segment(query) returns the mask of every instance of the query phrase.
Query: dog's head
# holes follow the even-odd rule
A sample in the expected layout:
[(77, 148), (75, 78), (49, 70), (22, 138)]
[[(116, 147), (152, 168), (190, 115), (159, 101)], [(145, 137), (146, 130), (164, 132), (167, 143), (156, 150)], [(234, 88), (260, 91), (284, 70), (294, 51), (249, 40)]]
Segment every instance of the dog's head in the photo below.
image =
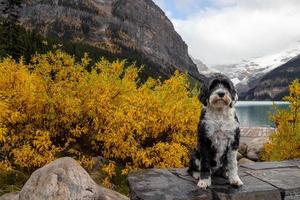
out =
[(202, 84), (201, 90), (200, 92), (199, 99), (202, 103), (205, 106), (209, 106), (217, 108), (229, 107), (233, 107), (233, 106), (236, 102), (238, 98), (237, 93), (232, 82), (229, 78), (224, 75), (217, 73), (208, 78), (207, 82)]

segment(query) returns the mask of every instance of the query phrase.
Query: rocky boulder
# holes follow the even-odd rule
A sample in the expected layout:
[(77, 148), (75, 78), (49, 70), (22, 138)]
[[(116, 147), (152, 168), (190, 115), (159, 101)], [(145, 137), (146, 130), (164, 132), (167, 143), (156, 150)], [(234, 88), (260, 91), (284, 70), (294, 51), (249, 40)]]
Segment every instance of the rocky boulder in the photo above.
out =
[(19, 195), (16, 191), (15, 193), (11, 193), (5, 194), (4, 195), (0, 197), (0, 200), (19, 200)]
[(111, 190), (106, 189), (96, 184), (89, 175), (75, 160), (71, 158), (65, 157), (66, 158), (61, 158), (35, 171), (19, 193), (19, 194), (8, 194), (1, 197), (0, 196), (0, 200), (7, 200), (10, 195), (11, 199), (18, 200), (67, 200), (65, 199), (74, 200), (94, 200), (98, 199), (105, 200), (128, 200), (128, 198), (118, 193)]
[(240, 143), (239, 150), (238, 150), (241, 155), (246, 156), (247, 152), (247, 145), (244, 141), (243, 143)]
[(238, 161), (243, 158), (243, 155), (239, 152), (237, 152), (237, 159)]
[(260, 152), (262, 151), (264, 144), (266, 144), (268, 142), (268, 138), (264, 137), (259, 137), (261, 138), (256, 138), (251, 141), (247, 144), (247, 158), (251, 160), (256, 161), (260, 160)]
[(242, 158), (238, 160), (238, 163), (239, 165), (246, 164), (254, 163), (255, 162), (246, 158)]

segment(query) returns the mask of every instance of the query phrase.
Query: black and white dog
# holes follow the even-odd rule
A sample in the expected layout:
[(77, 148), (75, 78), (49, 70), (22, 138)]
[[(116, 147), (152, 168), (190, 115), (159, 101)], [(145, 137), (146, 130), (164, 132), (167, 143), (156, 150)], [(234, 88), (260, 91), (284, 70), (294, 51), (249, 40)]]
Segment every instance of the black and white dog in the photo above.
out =
[(240, 132), (238, 119), (235, 112), (234, 105), (237, 100), (237, 94), (233, 84), (226, 76), (218, 73), (211, 76), (206, 83), (202, 86), (200, 95), (198, 96), (204, 107), (201, 114), (200, 121), (198, 125), (198, 147), (192, 155), (188, 171), (194, 178), (199, 179), (198, 186), (201, 188), (208, 188), (211, 184), (211, 175), (226, 175), (228, 178), (231, 185), (238, 186), (242, 186), (243, 184), (238, 175), (237, 156), (237, 152), (239, 145)]

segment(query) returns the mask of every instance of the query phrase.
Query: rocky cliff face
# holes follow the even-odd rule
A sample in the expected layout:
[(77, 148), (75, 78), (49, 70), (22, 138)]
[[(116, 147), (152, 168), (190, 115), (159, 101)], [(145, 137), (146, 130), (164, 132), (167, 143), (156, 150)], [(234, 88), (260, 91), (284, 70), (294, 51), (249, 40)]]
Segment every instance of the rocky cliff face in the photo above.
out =
[(288, 87), (292, 80), (299, 78), (300, 78), (300, 55), (268, 73), (256, 82), (255, 86), (246, 93), (243, 98), (247, 100), (282, 100), (282, 97), (288, 95)]
[(24, 28), (37, 30), (42, 34), (49, 37), (57, 37), (63, 40), (86, 43), (109, 51), (113, 53), (119, 53), (125, 49), (129, 49), (138, 53), (145, 58), (157, 65), (157, 70), (161, 73), (169, 76), (176, 68), (183, 72), (187, 72), (193, 76), (199, 78), (199, 73), (196, 66), (188, 55), (188, 50), (187, 46), (180, 36), (176, 32), (172, 24), (161, 9), (150, 0), (72, 0), (25, 0), (21, 13), (21, 20)]

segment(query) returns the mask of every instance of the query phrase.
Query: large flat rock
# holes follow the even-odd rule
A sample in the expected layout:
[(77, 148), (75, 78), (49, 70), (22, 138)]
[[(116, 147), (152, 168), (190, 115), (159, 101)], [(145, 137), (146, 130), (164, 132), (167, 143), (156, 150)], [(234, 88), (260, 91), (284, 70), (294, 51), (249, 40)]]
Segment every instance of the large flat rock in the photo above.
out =
[(204, 200), (211, 199), (212, 197), (211, 191), (199, 190), (196, 184), (196, 180), (189, 176), (185, 176), (177, 175), (168, 170), (160, 169), (150, 169), (148, 170), (144, 170), (129, 174), (128, 179), (131, 195), (131, 200), (170, 200), (174, 199), (179, 200), (195, 199), (200, 200)]
[(285, 168), (296, 167), (300, 166), (300, 160), (286, 160), (288, 161), (274, 162), (259, 162), (248, 164), (242, 164), (241, 167), (247, 168), (253, 170), (273, 169), (280, 168)]
[(218, 177), (213, 177), (213, 184), (209, 189), (205, 190), (199, 189), (197, 186), (197, 180), (187, 174), (187, 169), (151, 169), (138, 171), (128, 175), (128, 181), (130, 189), (131, 199), (136, 200), (282, 200), (300, 200), (300, 161), (294, 161), (258, 163), (244, 166), (240, 168), (239, 173), (240, 177), (244, 183), (244, 186), (238, 188), (230, 186), (226, 179)]
[(214, 198), (212, 199), (223, 200), (272, 200), (281, 200), (281, 195), (279, 190), (271, 185), (267, 183), (257, 179), (251, 176), (242, 176), (241, 178), (244, 184), (241, 188), (237, 188), (230, 186), (228, 182), (223, 183), (219, 180), (213, 181), (213, 185), (211, 188), (212, 192), (213, 190)]
[(282, 194), (285, 198), (286, 199), (300, 199), (300, 168), (280, 168), (276, 169), (251, 171), (247, 172), (253, 176), (271, 184), (276, 187), (279, 188)]
[(129, 174), (128, 178), (131, 195), (131, 199), (136, 200), (213, 200), (211, 199), (225, 200), (229, 199), (236, 200), (240, 199), (247, 200), (261, 200), (259, 199), (268, 200), (270, 199), (275, 200), (280, 200), (281, 198), (280, 191), (275, 187), (251, 176), (242, 173), (241, 178), (246, 185), (241, 188), (237, 188), (230, 186), (226, 180), (222, 178), (214, 178), (213, 181), (214, 186), (207, 190), (202, 190), (197, 187), (197, 181), (186, 173), (186, 169), (150, 169), (148, 170), (144, 170)]

